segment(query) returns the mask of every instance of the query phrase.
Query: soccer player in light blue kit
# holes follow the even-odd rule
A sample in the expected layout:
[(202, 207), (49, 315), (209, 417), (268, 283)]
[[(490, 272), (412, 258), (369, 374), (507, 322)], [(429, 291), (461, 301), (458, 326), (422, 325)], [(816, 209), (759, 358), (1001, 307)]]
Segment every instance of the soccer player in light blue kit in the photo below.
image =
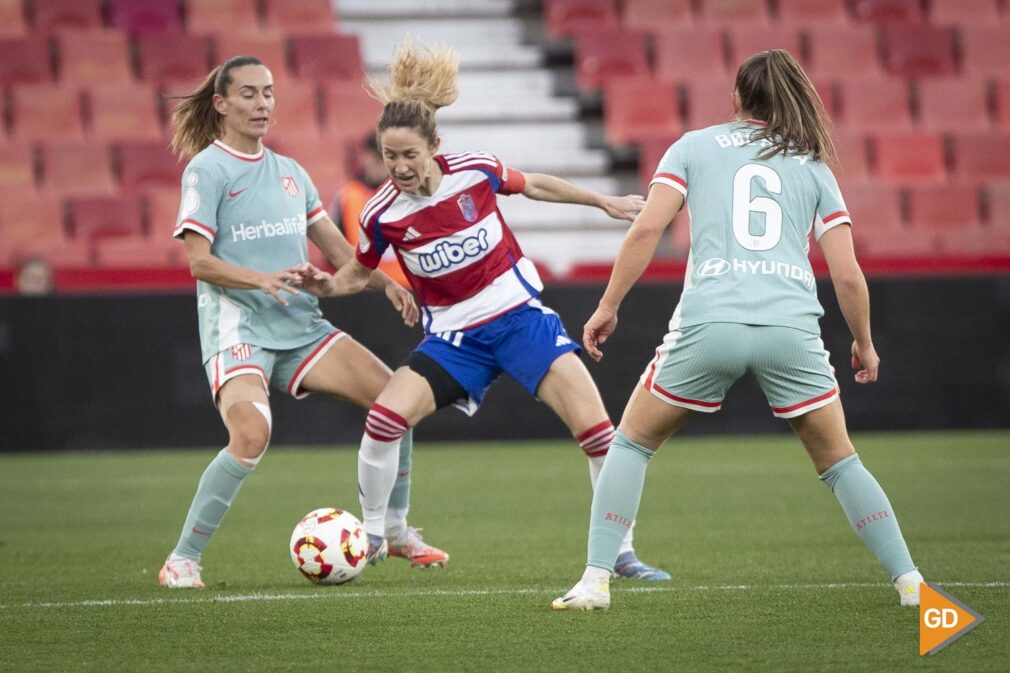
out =
[[(199, 87), (175, 110), (173, 148), (189, 161), (182, 179), (182, 200), (174, 236), (184, 240), (192, 274), (196, 278), (202, 354), (214, 401), (229, 432), (229, 444), (210, 463), (200, 481), (178, 542), (159, 573), (160, 585), (172, 588), (203, 588), (199, 559), (245, 479), (257, 465), (269, 443), (272, 421), (267, 391), (271, 386), (299, 398), (318, 391), (369, 408), (392, 374), (390, 370), (368, 350), (324, 319), (315, 296), (298, 290), (301, 275), (291, 270), (307, 262), (308, 238), (338, 267), (354, 257), (354, 251), (328, 217), (308, 174), (294, 160), (274, 153), (262, 145), (275, 105), (271, 72), (257, 59), (239, 55), (213, 70)], [(395, 541), (396, 553), (422, 565), (449, 560), (445, 553), (424, 543), (406, 522), (409, 488), (410, 435), (400, 444), (400, 474), (389, 501), (386, 536)], [(417, 322), (418, 310), (412, 295), (379, 271), (369, 276), (369, 287), (382, 290), (409, 326)]]
[(834, 492), (855, 532), (883, 565), (899, 594), (901, 605), (918, 605), (921, 576), (910, 556), (891, 505), (880, 486), (862, 464), (849, 439), (834, 372), (820, 338), (818, 319), (823, 314), (807, 255), (811, 229), (824, 254), (840, 306), (854, 339), (852, 357), (856, 383), (869, 384), (877, 380), (879, 361), (871, 337), (867, 286), (853, 252), (851, 222), (834, 176), (824, 161), (833, 159), (833, 147), (822, 102), (800, 65), (785, 51), (775, 50), (751, 56), (738, 70), (734, 98), (737, 121), (687, 133), (667, 151), (650, 186), (647, 204), (628, 232), (600, 305), (584, 327), (583, 343), (590, 356), (599, 361), (601, 346), (616, 329), (619, 305), (653, 257), (662, 234), (686, 200), (691, 221), (691, 245), (683, 292), (664, 340), (631, 397), (598, 480), (591, 511), (587, 570), (569, 593), (551, 603), (556, 610), (609, 608), (609, 579), (619, 542), (637, 513), (648, 462), (663, 442), (696, 414), (717, 412), (728, 389), (743, 374), (752, 372), (763, 389), (775, 416), (787, 419), (805, 447), (821, 480)]

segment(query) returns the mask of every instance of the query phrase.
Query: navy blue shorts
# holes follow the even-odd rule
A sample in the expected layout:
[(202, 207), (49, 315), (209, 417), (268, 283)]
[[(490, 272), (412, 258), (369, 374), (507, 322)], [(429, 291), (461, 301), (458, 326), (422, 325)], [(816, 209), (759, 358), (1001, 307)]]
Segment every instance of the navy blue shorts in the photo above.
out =
[(486, 324), (469, 329), (428, 335), (415, 350), (433, 359), (465, 389), (469, 398), (456, 405), (471, 416), (480, 405), (488, 388), (503, 371), (534, 395), (554, 360), (568, 352), (581, 352), (580, 348), (568, 335), (558, 315), (537, 300), (531, 301)]

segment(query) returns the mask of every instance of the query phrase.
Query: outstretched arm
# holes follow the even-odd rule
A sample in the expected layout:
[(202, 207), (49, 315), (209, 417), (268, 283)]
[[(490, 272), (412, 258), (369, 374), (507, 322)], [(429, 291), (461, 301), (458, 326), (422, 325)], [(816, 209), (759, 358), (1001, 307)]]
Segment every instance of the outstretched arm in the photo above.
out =
[(604, 355), (599, 348), (616, 329), (618, 312), (621, 302), (645, 270), (652, 259), (662, 235), (683, 204), (684, 198), (680, 192), (663, 184), (654, 184), (651, 189), (644, 208), (629, 229), (614, 265), (609, 283), (597, 309), (584, 326), (583, 343), (587, 353), (598, 362)]
[(865, 384), (877, 381), (880, 360), (873, 344), (870, 325), (869, 294), (864, 276), (855, 257), (850, 226), (842, 224), (831, 228), (820, 237), (819, 242), (827, 263), (840, 308), (854, 339), (851, 351), (851, 366), (858, 371), (855, 376), (856, 382)]
[(302, 276), (291, 270), (268, 273), (233, 265), (213, 255), (210, 241), (203, 236), (188, 230), (184, 235), (188, 264), (193, 278), (221, 287), (237, 289), (258, 289), (272, 296), (285, 306), (290, 305), (281, 292), (295, 295), (299, 294), (298, 286), (302, 284)]
[(586, 205), (600, 208), (613, 218), (631, 221), (642, 209), (645, 203), (640, 195), (614, 196), (607, 196), (585, 190), (559, 178), (546, 174), (530, 173), (525, 175), (525, 187), (522, 193), (528, 198), (541, 201)]

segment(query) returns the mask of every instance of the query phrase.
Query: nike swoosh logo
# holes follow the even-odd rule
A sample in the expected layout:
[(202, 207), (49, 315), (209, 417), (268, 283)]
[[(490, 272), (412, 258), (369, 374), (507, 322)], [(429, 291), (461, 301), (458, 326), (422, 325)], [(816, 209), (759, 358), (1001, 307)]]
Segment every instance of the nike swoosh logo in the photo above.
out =
[(235, 191), (229, 191), (228, 194), (229, 198), (234, 198), (239, 195), (247, 189), (248, 188), (243, 188), (243, 189)]

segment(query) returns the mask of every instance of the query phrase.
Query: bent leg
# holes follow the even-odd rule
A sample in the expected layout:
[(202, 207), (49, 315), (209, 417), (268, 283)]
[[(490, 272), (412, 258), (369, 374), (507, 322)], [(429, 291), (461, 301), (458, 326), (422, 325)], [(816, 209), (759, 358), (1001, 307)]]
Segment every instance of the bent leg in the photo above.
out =
[(847, 518), (858, 536), (882, 564), (893, 580), (916, 569), (902, 535), (893, 509), (885, 493), (869, 471), (863, 466), (847, 435), (841, 402), (837, 400), (829, 405), (790, 420), (790, 423), (812, 459), (821, 479), (836, 496)]
[(211, 462), (203, 473), (187, 515), (180, 537), (173, 554), (182, 558), (198, 561), (211, 538), (218, 528), (245, 479), (251, 472), (268, 446), (270, 434), (269, 407), (262, 381), (258, 376), (247, 375), (237, 377), (225, 383), (219, 394), (219, 409), (229, 433), (229, 444)]

